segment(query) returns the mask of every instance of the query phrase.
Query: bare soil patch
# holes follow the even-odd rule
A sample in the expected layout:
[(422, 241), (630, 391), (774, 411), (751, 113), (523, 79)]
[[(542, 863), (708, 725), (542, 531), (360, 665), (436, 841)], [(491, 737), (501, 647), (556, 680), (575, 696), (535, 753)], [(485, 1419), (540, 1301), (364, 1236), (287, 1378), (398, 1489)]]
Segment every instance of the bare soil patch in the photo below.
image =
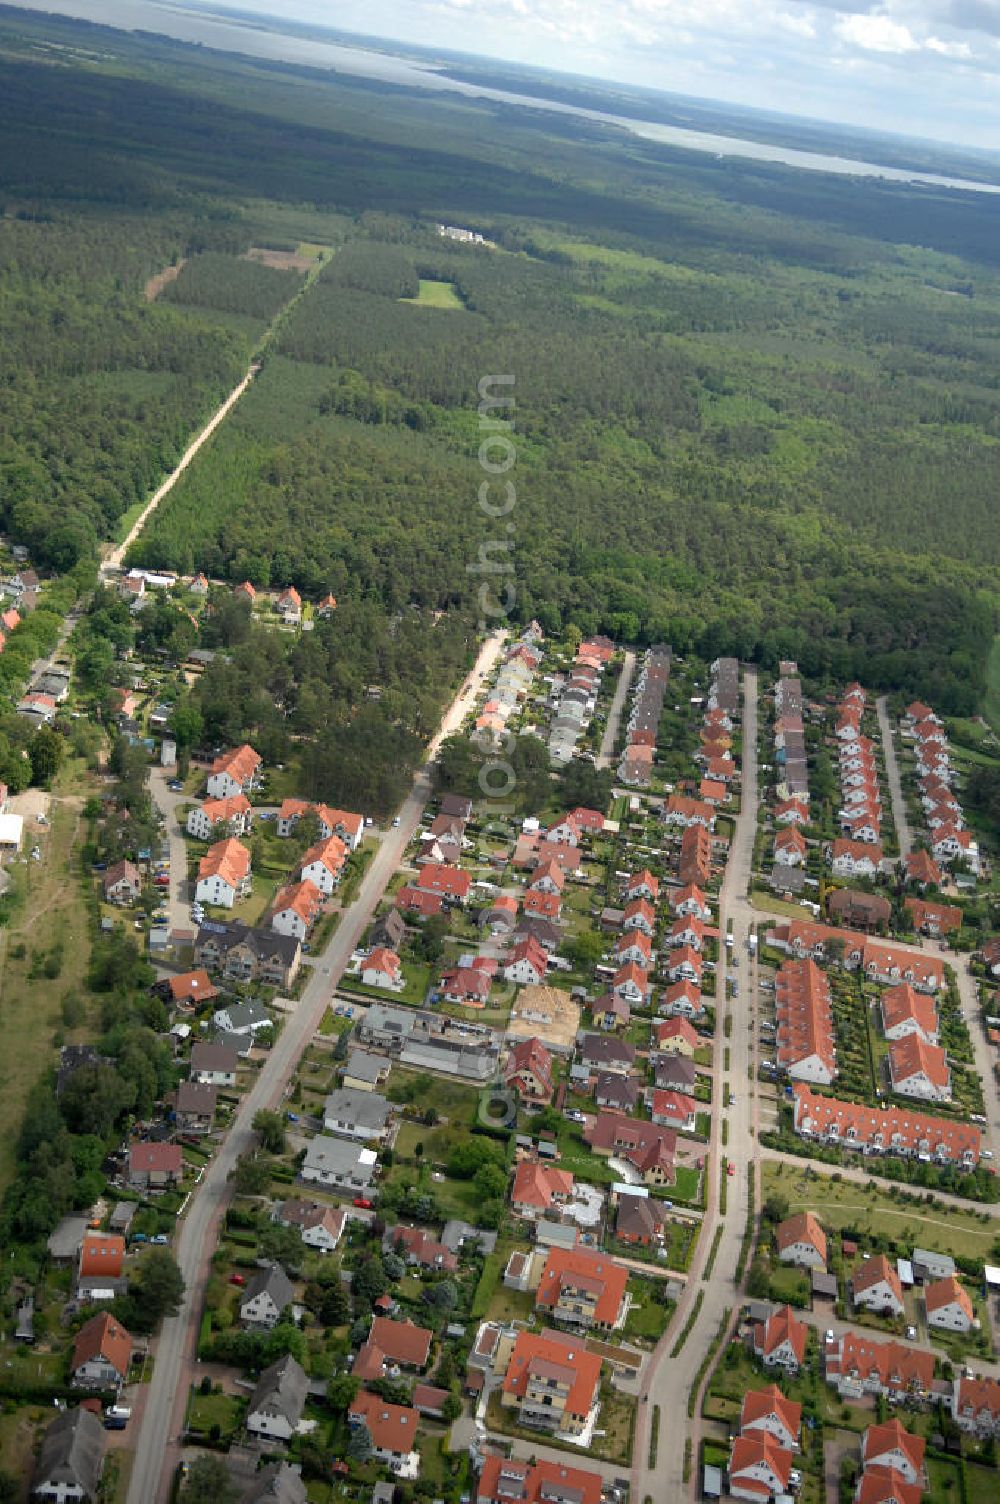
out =
[(149, 279), (146, 283), (144, 289), (144, 295), (147, 302), (152, 302), (157, 298), (167, 284), (175, 280), (185, 264), (185, 258), (173, 265), (168, 266), (162, 271)]
[(259, 247), (252, 247), (245, 253), (244, 258), (276, 269), (289, 270), (305, 273), (313, 269), (314, 261), (308, 257), (292, 251), (282, 251)]

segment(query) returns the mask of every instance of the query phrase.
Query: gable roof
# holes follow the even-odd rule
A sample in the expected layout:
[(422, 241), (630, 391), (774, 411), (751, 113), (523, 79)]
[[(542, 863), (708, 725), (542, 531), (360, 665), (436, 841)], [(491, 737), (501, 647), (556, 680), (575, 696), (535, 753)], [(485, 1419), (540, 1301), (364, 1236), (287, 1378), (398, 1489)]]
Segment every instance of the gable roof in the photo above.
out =
[(419, 1424), (419, 1412), (411, 1407), (392, 1404), (366, 1390), (361, 1390), (351, 1404), (348, 1413), (349, 1418), (364, 1420), (371, 1437), (374, 1447), (378, 1450), (406, 1456), (415, 1450), (417, 1432)]
[(546, 1329), (540, 1333), (521, 1331), (516, 1338), (502, 1386), (504, 1393), (523, 1399), (531, 1373), (541, 1367), (567, 1385), (566, 1410), (575, 1415), (585, 1415), (590, 1411), (596, 1398), (599, 1385), (602, 1361), (600, 1356), (589, 1351), (584, 1340)]
[(903, 1300), (902, 1287), (896, 1270), (885, 1255), (877, 1254), (859, 1264), (852, 1273), (852, 1285), (855, 1296), (883, 1283), (887, 1284), (895, 1297), (902, 1306)]
[(74, 1372), (84, 1364), (99, 1357), (111, 1365), (122, 1380), (127, 1376), (133, 1340), (127, 1330), (107, 1311), (94, 1316), (81, 1327), (75, 1341), (70, 1369)]
[(747, 1391), (744, 1396), (741, 1410), (740, 1425), (742, 1429), (772, 1415), (777, 1418), (793, 1438), (798, 1438), (801, 1422), (802, 1405), (786, 1398), (777, 1385), (772, 1384), (760, 1389)]
[(522, 1160), (516, 1166), (511, 1194), (511, 1204), (532, 1206), (541, 1209), (547, 1209), (556, 1197), (567, 1196), (572, 1191), (574, 1180), (570, 1172), (528, 1160)]
[(789, 1217), (779, 1224), (776, 1230), (777, 1245), (780, 1252), (795, 1244), (804, 1243), (816, 1248), (825, 1265), (827, 1256), (827, 1241), (825, 1233), (817, 1218), (808, 1210)]
[(896, 1417), (883, 1423), (870, 1425), (863, 1434), (862, 1456), (865, 1463), (898, 1449), (907, 1459), (918, 1474), (922, 1471), (926, 1440), (909, 1432)]
[(755, 1346), (765, 1355), (771, 1354), (783, 1344), (787, 1342), (790, 1346), (797, 1362), (801, 1364), (804, 1358), (807, 1338), (807, 1326), (795, 1316), (790, 1306), (786, 1304), (771, 1314), (765, 1322), (759, 1323), (754, 1327)]
[(246, 878), (250, 871), (251, 860), (249, 850), (233, 837), (229, 837), (212, 845), (201, 859), (199, 865), (199, 879), (207, 879), (217, 875), (231, 887), (235, 888)]
[(261, 765), (262, 759), (249, 744), (244, 744), (239, 747), (223, 753), (213, 761), (209, 775), (226, 772), (238, 783), (243, 784), (250, 780)]
[(971, 1323), (976, 1318), (971, 1299), (965, 1289), (953, 1275), (927, 1283), (924, 1287), (924, 1295), (927, 1312), (931, 1313), (952, 1303), (958, 1304)]

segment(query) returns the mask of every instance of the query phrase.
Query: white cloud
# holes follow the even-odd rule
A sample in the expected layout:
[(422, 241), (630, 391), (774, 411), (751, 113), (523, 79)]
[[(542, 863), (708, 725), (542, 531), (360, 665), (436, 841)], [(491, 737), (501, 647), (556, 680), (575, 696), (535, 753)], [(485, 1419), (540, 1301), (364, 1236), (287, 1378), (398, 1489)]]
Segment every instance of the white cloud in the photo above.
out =
[(872, 15), (855, 13), (838, 17), (834, 29), (843, 40), (864, 50), (878, 53), (901, 54), (918, 51), (920, 46), (907, 26), (883, 14)]
[(928, 51), (945, 57), (963, 60), (971, 59), (974, 55), (971, 47), (967, 42), (948, 41), (932, 36), (923, 44)]

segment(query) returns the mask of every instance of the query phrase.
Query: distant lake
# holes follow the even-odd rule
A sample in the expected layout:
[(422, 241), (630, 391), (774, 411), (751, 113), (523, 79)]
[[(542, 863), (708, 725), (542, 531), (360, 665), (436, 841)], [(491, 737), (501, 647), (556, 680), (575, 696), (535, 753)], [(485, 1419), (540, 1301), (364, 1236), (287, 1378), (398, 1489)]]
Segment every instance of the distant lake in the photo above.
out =
[(54, 12), (127, 30), (143, 30), (216, 49), (300, 65), (350, 73), (392, 84), (454, 92), (471, 97), (581, 118), (621, 129), (653, 143), (730, 158), (778, 163), (799, 169), (990, 194), (1000, 194), (1000, 185), (887, 166), (871, 162), (619, 116), (552, 100), (500, 90), (451, 78), (436, 69), (398, 56), (255, 27), (235, 15), (231, 20), (148, 0), (13, 0), (29, 10)]

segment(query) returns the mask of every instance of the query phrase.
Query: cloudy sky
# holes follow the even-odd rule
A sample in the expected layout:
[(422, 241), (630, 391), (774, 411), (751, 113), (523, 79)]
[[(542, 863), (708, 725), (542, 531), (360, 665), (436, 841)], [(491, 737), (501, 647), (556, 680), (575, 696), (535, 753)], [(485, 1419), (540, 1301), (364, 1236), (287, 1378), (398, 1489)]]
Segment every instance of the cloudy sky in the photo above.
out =
[(893, 0), (867, 5), (861, 0), (214, 0), (234, 9), (252, 9), (432, 46), (437, 45), (563, 70), (925, 137), (1000, 150), (1000, 0)]

